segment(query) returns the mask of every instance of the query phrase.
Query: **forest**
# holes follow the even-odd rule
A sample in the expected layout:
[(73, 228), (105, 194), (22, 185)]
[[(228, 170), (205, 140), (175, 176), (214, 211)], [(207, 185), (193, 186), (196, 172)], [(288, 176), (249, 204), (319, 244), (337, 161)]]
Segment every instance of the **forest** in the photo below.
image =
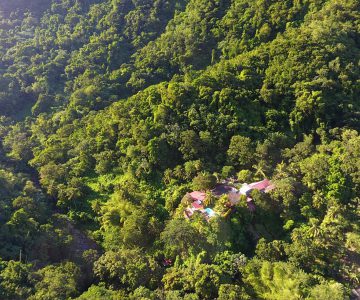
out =
[[(260, 300), (327, 300), (360, 299), (360, 4), (355, 0), (0, 0), (0, 300)], [(249, 191), (255, 208), (250, 210), (245, 197), (230, 207), (228, 196), (214, 197), (211, 191), (219, 182), (250, 183), (269, 179), (275, 188), (268, 192)], [(188, 196), (193, 190), (205, 193), (205, 202), (216, 210), (225, 212), (208, 220), (198, 213), (187, 219), (183, 212), (191, 203)]]

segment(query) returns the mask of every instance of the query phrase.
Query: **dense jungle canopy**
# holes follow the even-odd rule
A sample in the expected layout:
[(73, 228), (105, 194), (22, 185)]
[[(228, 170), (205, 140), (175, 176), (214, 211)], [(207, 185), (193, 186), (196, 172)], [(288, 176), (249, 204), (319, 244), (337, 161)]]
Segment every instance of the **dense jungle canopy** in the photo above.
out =
[[(0, 300), (65, 300), (204, 300), (296, 299), (329, 300), (356, 299), (360, 292), (360, 1), (353, 0), (0, 0)], [(214, 183), (227, 179), (244, 183), (259, 181), (268, 177), (277, 187), (268, 193), (250, 192), (257, 209), (252, 212), (242, 200), (223, 215), (206, 220), (199, 214), (189, 220), (184, 219), (183, 210), (189, 205), (188, 192), (203, 189), (207, 194), (206, 202), (221, 211), (228, 206), (226, 197), (214, 198), (209, 191)]]

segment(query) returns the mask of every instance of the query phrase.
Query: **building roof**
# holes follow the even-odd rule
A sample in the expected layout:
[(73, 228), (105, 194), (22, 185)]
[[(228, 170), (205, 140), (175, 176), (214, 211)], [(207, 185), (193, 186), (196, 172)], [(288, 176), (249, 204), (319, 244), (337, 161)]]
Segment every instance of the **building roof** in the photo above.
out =
[(273, 184), (271, 184), (265, 188), (265, 193), (266, 193), (275, 188), (275, 185)]
[(212, 191), (213, 195), (218, 197), (224, 194), (227, 194), (231, 192), (235, 192), (236, 190), (235, 188), (229, 185), (225, 184), (217, 184), (213, 190)]
[(195, 200), (202, 201), (205, 199), (206, 195), (206, 193), (198, 191), (194, 191), (188, 194)]
[(270, 186), (271, 184), (270, 180), (266, 179), (263, 180), (258, 182), (255, 182), (248, 185), (249, 187), (253, 189), (264, 190)]
[[(227, 182), (219, 184), (212, 190), (213, 195), (218, 197), (222, 195), (227, 194), (229, 198), (229, 203), (230, 207), (237, 204), (240, 200), (242, 194), (247, 196), (246, 202), (247, 202), (248, 209), (252, 212), (256, 211), (256, 206), (253, 200), (249, 195), (249, 191), (256, 189), (266, 193), (276, 187), (269, 179), (264, 179), (264, 180), (248, 184), (244, 183), (239, 190), (227, 184)], [(216, 212), (209, 208), (204, 208), (203, 202), (206, 197), (206, 193), (198, 191), (194, 191), (189, 194), (194, 201), (191, 206), (186, 209), (184, 213), (187, 218), (190, 218), (192, 214), (196, 211), (202, 211), (204, 216), (207, 220), (216, 215)]]
[(195, 200), (192, 204), (193, 208), (197, 210), (199, 210), (204, 209), (203, 205), (200, 204), (196, 201)]
[(239, 194), (246, 195), (247, 195), (247, 191), (248, 193), (252, 188), (246, 183), (244, 183), (241, 187), (239, 191), (241, 193)]

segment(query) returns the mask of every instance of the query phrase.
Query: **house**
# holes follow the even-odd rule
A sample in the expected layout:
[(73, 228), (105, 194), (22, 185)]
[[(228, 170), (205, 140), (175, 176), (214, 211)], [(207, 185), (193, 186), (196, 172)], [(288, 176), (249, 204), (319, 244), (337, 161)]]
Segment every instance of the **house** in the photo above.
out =
[(262, 192), (264, 192), (266, 193), (275, 188), (275, 185), (271, 183), (271, 181), (267, 179), (264, 179), (264, 180), (257, 182), (255, 182), (250, 184), (244, 183), (241, 187), (239, 191), (242, 195), (244, 195), (248, 196), (251, 191), (251, 190), (256, 189)]
[(251, 189), (255, 189), (259, 190), (263, 192), (267, 192), (275, 188), (275, 185), (271, 183), (271, 181), (267, 179), (265, 179), (263, 180), (258, 182), (252, 183), (248, 185)]
[(193, 200), (202, 202), (202, 200), (203, 202), (206, 196), (206, 193), (198, 191), (194, 191), (188, 194), (190, 195), (190, 196)]
[(197, 210), (203, 210), (204, 208), (203, 204), (201, 203), (203, 202), (198, 201), (194, 201), (191, 206), (192, 206), (192, 207), (194, 211)]
[(244, 183), (239, 190), (239, 193), (242, 195), (246, 195), (247, 197), (253, 188), (249, 187), (251, 186), (246, 183)]
[(255, 204), (253, 200), (250, 196), (250, 192), (255, 189), (266, 193), (275, 188), (275, 185), (271, 183), (271, 181), (267, 179), (257, 182), (251, 183), (249, 184), (245, 183), (241, 186), (239, 190), (238, 190), (234, 188), (228, 193), (229, 200), (231, 204), (231, 205), (235, 205), (240, 202), (241, 195), (243, 195), (247, 197), (247, 203), (249, 210), (253, 212), (256, 208)]
[(255, 189), (266, 193), (275, 188), (275, 185), (271, 183), (271, 181), (267, 179), (258, 182), (255, 182), (250, 184), (244, 183), (240, 189), (240, 191), (239, 189), (240, 194), (248, 196), (247, 197), (247, 203), (248, 207), (251, 212), (254, 212), (256, 209), (255, 203), (251, 197), (249, 197), (251, 191)]
[(217, 184), (213, 190), (211, 191), (214, 196), (219, 197), (225, 194), (228, 194), (232, 192), (236, 192), (237, 190), (237, 189), (229, 185), (225, 184)]
[[(255, 189), (266, 193), (275, 188), (275, 186), (269, 179), (264, 179), (264, 180), (252, 183), (249, 184), (245, 183), (238, 189), (232, 186), (227, 182), (217, 184), (211, 192), (214, 196), (219, 198), (223, 195), (227, 195), (229, 200), (228, 206), (230, 209), (237, 204), (241, 200), (241, 196), (246, 196), (246, 201), (249, 211), (253, 212), (256, 210), (256, 206), (253, 200), (250, 196), (251, 191)], [(204, 201), (206, 197), (206, 193), (199, 191), (194, 191), (188, 194), (193, 201), (189, 207), (185, 209), (184, 214), (186, 218), (190, 219), (193, 214), (197, 211), (203, 214), (203, 215), (207, 221), (218, 214), (212, 209), (208, 207), (204, 207)]]

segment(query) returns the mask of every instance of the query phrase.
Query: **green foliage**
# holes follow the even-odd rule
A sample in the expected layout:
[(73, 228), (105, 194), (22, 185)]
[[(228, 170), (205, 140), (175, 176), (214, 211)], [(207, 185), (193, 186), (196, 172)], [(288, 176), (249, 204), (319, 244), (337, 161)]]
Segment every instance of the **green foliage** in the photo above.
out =
[(306, 299), (317, 299), (321, 300), (330, 299), (347, 299), (348, 297), (345, 292), (344, 288), (340, 283), (334, 282), (324, 282), (317, 285), (310, 290), (310, 296)]
[(266, 240), (263, 238), (258, 241), (255, 252), (257, 257), (261, 258), (261, 259), (274, 262), (279, 261), (285, 258), (285, 249), (286, 245), (283, 241), (275, 240), (269, 243), (266, 243)]
[(79, 287), (77, 283), (79, 279), (80, 274), (80, 270), (75, 264), (70, 262), (67, 262), (57, 266), (50, 265), (34, 273), (35, 288), (36, 290), (35, 294), (28, 298), (31, 299), (38, 300), (47, 299), (66, 299), (73, 296), (77, 294)]
[(87, 291), (83, 293), (80, 297), (79, 297), (75, 299), (82, 300), (120, 300), (122, 297), (121, 293), (107, 289), (103, 286), (92, 285)]
[(165, 253), (174, 259), (178, 255), (182, 257), (186, 257), (192, 253), (195, 253), (200, 250), (204, 245), (204, 239), (191, 224), (186, 222), (182, 219), (172, 219), (166, 226), (164, 230), (161, 234), (161, 240), (164, 244)]
[(214, 187), (216, 183), (216, 178), (214, 175), (207, 173), (200, 173), (193, 179), (192, 184), (192, 186), (194, 190), (205, 191), (214, 188)]
[[(0, 299), (188, 299), (347, 299), (350, 291), (358, 286), (360, 278), (358, 263), (359, 242), (358, 205), (360, 192), (359, 79), (359, 3), (355, 0), (211, 0), (85, 0), (56, 0), (0, 1)], [(266, 193), (253, 190), (232, 207), (228, 195), (216, 197), (210, 193), (215, 185), (228, 178), (235, 188), (265, 178), (271, 179), (276, 188)], [(213, 207), (218, 215), (208, 220), (198, 211), (187, 221), (182, 213), (194, 201), (185, 195), (192, 189), (206, 192), (205, 206)]]
[(94, 273), (102, 280), (115, 287), (124, 287), (133, 290), (140, 286), (145, 286), (152, 287), (157, 286), (161, 272), (159, 265), (157, 263), (152, 257), (144, 255), (140, 249), (134, 249), (132, 250), (123, 250), (116, 252), (108, 251), (95, 262), (94, 267)]
[(227, 152), (228, 157), (229, 161), (235, 165), (237, 167), (242, 167), (251, 166), (252, 160), (253, 162), (253, 157), (254, 149), (252, 148), (251, 141), (249, 138), (241, 136), (233, 136), (231, 139), (229, 148)]
[(216, 299), (223, 300), (244, 300), (251, 299), (249, 295), (246, 292), (244, 288), (237, 285), (227, 284), (222, 284), (219, 289), (219, 297)]
[(2, 269), (0, 275), (1, 280), (0, 289), (1, 297), (4, 299), (22, 299), (26, 298), (31, 294), (33, 287), (30, 277), (31, 269), (31, 264), (24, 264), (20, 262), (13, 261), (9, 261)]
[[(317, 299), (325, 299), (326, 295), (330, 295), (329, 291), (334, 289), (334, 293), (333, 295), (334, 299), (343, 299), (344, 296), (341, 284), (328, 282), (329, 283), (323, 283), (312, 287), (312, 280), (309, 275), (289, 264), (280, 262), (271, 263), (263, 260), (263, 262), (254, 260), (244, 269), (244, 281), (252, 286), (257, 296), (263, 299), (305, 299), (316, 299), (313, 297), (320, 297)], [(329, 289), (325, 288), (326, 285)]]
[(165, 290), (181, 290), (189, 292), (194, 292), (201, 299), (212, 299), (216, 297), (220, 283), (227, 283), (227, 278), (223, 276), (221, 269), (216, 265), (205, 264), (201, 262), (201, 253), (196, 257), (189, 257), (182, 267), (175, 266), (169, 269), (163, 278), (163, 281)]

